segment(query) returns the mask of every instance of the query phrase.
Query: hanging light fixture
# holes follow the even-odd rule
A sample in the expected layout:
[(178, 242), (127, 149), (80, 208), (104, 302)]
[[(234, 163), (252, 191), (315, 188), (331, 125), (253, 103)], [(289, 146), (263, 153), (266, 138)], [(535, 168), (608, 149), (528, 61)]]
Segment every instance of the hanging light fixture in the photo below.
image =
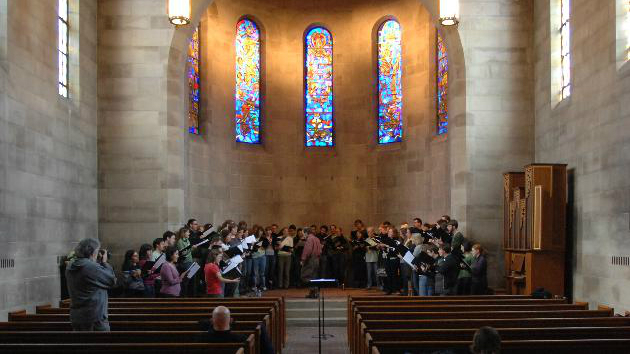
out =
[(169, 20), (173, 25), (177, 26), (186, 25), (190, 23), (191, 19), (191, 0), (167, 0), (167, 11)]
[(451, 26), (459, 24), (459, 0), (439, 0), (439, 13), (440, 17), (439, 19), (440, 23), (444, 26)]

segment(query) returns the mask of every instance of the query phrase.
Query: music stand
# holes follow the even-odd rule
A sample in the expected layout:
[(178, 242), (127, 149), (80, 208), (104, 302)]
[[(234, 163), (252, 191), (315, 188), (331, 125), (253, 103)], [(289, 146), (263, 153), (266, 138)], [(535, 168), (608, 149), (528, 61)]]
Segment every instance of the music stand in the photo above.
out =
[(318, 342), (319, 354), (321, 354), (321, 341), (331, 338), (335, 336), (331, 334), (325, 334), (325, 316), (324, 297), (322, 287), (329, 286), (333, 286), (337, 284), (337, 279), (326, 279), (322, 278), (320, 279), (312, 279), (308, 283), (318, 288), (318, 336), (317, 334)]

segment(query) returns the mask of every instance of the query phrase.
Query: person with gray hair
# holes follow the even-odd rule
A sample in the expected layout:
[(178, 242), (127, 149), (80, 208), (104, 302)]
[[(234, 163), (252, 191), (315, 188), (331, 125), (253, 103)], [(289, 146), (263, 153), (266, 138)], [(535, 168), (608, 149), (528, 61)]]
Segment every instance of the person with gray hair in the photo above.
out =
[(73, 331), (109, 331), (108, 314), (108, 295), (107, 290), (112, 288), (117, 281), (112, 268), (107, 262), (108, 258), (108, 252), (100, 249), (100, 244), (97, 239), (87, 238), (80, 241), (74, 250), (76, 258), (66, 269), (67, 284), (71, 302), (70, 315)]

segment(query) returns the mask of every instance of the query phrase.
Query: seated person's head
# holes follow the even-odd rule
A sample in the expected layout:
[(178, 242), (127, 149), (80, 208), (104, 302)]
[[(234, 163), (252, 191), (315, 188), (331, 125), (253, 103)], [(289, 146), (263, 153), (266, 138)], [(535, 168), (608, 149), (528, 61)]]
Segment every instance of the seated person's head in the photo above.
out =
[(473, 342), (470, 349), (472, 353), (477, 354), (500, 354), (500, 347), (501, 339), (497, 330), (491, 327), (484, 326), (478, 329), (475, 333), (473, 338)]
[(214, 330), (221, 331), (226, 331), (230, 329), (230, 312), (228, 308), (224, 306), (217, 306), (212, 313), (212, 323)]

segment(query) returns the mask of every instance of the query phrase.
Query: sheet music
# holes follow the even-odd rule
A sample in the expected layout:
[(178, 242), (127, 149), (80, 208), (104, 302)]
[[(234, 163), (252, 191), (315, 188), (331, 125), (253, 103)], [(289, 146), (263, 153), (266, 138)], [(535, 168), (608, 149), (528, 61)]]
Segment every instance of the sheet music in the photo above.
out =
[(152, 270), (156, 270), (157, 269), (163, 264), (166, 262), (166, 258), (164, 254), (162, 253), (156, 260), (152, 268)]
[(204, 244), (209, 242), (210, 240), (208, 239), (206, 239), (194, 245), (196, 247), (198, 247)]
[(186, 276), (187, 278), (191, 279), (200, 268), (199, 264), (195, 262), (193, 262), (191, 266), (188, 268), (188, 272)]
[(222, 269), (222, 274), (226, 274), (227, 273), (236, 267), (241, 263), (244, 261), (240, 255), (237, 255), (228, 260), (227, 264), (223, 270)]
[(371, 246), (372, 246), (372, 247), (377, 245), (378, 244), (375, 240), (371, 238), (368, 238), (364, 241), (367, 243)]
[(201, 238), (204, 238), (208, 236), (212, 231), (212, 227), (210, 228), (204, 232), (201, 236)]
[(254, 235), (249, 235), (251, 236), (246, 237), (243, 242), (248, 244), (252, 244), (256, 242), (256, 239)]
[(403, 259), (406, 263), (412, 267), (414, 267), (413, 263), (414, 257), (412, 253), (408, 251), (407, 252), (404, 256)]
[(313, 283), (333, 283), (337, 282), (337, 279), (319, 278), (321, 279), (312, 279), (308, 282)]

